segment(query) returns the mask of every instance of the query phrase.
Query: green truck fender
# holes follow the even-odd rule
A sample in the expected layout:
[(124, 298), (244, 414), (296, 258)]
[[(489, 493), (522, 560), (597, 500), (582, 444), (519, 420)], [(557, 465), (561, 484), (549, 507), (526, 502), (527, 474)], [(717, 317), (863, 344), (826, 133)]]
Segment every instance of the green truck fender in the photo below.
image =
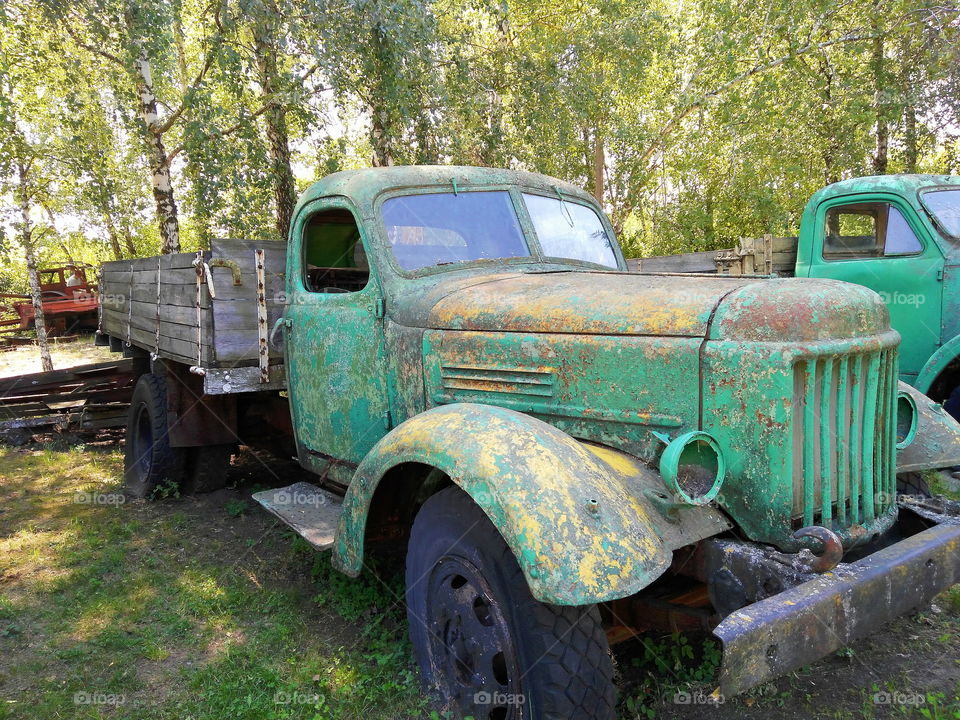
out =
[(917, 409), (917, 422), (913, 441), (903, 449), (898, 446), (896, 457), (896, 469), (898, 473), (953, 467), (960, 464), (960, 424), (944, 410), (943, 406), (933, 401), (917, 389), (900, 380), (898, 392), (907, 394), (911, 396)]
[(718, 509), (707, 506), (658, 511), (655, 501), (668, 499), (659, 475), (627, 454), (581, 442), (548, 424), (519, 412), (488, 405), (457, 403), (430, 409), (400, 424), (375, 445), (358, 467), (344, 499), (333, 559), (335, 567), (354, 577), (362, 570), (367, 515), (376, 490), (390, 470), (408, 462), (426, 465), (444, 473), (482, 508), (514, 553), (536, 599), (559, 605), (582, 605), (632, 595), (648, 585), (669, 567), (674, 549), (730, 528), (729, 523)]
[(930, 391), (931, 387), (943, 370), (954, 360), (960, 356), (960, 334), (949, 340), (930, 356), (913, 384), (919, 391), (926, 394)]

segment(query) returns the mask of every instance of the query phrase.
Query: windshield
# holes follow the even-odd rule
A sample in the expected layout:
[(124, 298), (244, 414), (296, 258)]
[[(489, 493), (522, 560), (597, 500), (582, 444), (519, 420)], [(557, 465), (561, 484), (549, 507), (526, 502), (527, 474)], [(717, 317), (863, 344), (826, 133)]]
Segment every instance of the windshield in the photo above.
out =
[(548, 257), (579, 260), (613, 268), (618, 268), (616, 255), (613, 250), (611, 241), (597, 213), (585, 205), (560, 199), (530, 194), (523, 194), (525, 201), (544, 255)]
[(530, 257), (530, 252), (520, 226), (510, 194), (506, 191), (485, 191), (481, 192), (442, 193), (408, 195), (384, 200), (382, 213), (387, 232), (387, 237), (397, 262), (402, 269), (410, 271), (430, 266), (484, 259), (520, 257)]
[(923, 202), (928, 211), (947, 235), (955, 239), (960, 238), (960, 189), (928, 191), (922, 195)]

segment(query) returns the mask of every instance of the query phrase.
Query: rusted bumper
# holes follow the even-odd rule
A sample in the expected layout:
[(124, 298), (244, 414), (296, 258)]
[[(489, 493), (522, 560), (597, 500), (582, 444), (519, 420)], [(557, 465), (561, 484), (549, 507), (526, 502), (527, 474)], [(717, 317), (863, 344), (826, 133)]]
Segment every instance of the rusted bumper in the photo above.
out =
[(782, 675), (845, 646), (855, 639), (876, 631), (884, 623), (923, 605), (943, 590), (960, 581), (960, 525), (937, 525), (855, 562), (841, 565), (834, 571), (736, 611), (724, 619), (713, 632), (723, 643), (723, 664), (721, 669), (720, 688), (725, 695), (735, 695), (774, 677)]

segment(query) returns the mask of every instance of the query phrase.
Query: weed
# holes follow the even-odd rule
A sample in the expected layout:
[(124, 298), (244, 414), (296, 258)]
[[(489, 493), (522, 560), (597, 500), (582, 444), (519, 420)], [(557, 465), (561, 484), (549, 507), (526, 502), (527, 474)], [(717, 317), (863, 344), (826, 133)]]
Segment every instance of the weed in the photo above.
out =
[(239, 517), (248, 512), (249, 507), (245, 501), (239, 499), (231, 498), (224, 504), (224, 509), (229, 516), (235, 518)]

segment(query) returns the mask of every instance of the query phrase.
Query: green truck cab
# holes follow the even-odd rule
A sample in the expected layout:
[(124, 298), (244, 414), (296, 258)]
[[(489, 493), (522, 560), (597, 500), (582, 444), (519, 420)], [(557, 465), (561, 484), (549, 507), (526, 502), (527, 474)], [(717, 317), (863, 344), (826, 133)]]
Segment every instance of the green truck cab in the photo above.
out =
[(900, 368), (901, 378), (932, 398), (944, 402), (955, 417), (960, 417), (960, 176), (894, 175), (853, 179), (831, 185), (812, 196), (802, 216), (795, 275), (802, 277), (832, 278), (864, 285), (881, 294), (889, 310), (892, 326), (901, 333)]
[[(256, 494), (255, 498), (319, 549), (331, 549), (334, 565), (356, 576), (375, 547), (405, 547), (409, 629), (426, 688), (452, 715), (479, 718), (613, 718), (615, 698), (608, 644), (661, 624), (713, 632), (724, 644), (721, 691), (734, 694), (838, 649), (960, 580), (960, 513), (956, 503), (921, 492), (898, 496), (897, 472), (960, 463), (960, 425), (899, 379), (900, 340), (882, 298), (871, 289), (830, 279), (652, 275), (629, 272), (607, 217), (587, 193), (559, 180), (525, 172), (469, 167), (395, 167), (337, 173), (311, 186), (299, 201), (286, 252), (281, 312), (260, 351), (260, 391), (244, 386), (234, 404), (223, 405), (225, 369), (169, 362), (148, 329), (141, 352), (152, 351), (127, 431), (128, 485), (141, 495), (165, 480), (180, 482), (176, 447), (162, 445), (167, 423), (179, 423), (175, 403), (157, 399), (160, 373), (168, 389), (203, 376), (203, 401), (220, 426), (240, 426), (239, 417), (286, 400), (298, 459), (316, 480)], [(283, 390), (262, 354), (282, 344)], [(198, 317), (206, 295), (202, 252), (195, 261)], [(258, 276), (260, 319), (270, 316), (263, 294), (270, 268)], [(206, 265), (235, 265), (242, 284), (241, 260), (211, 259)], [(155, 258), (159, 317), (162, 272)], [(233, 391), (241, 370), (226, 369)]]
[(737, 248), (631, 260), (632, 269), (653, 272), (744, 274), (759, 273), (790, 277), (828, 278), (859, 284), (878, 292), (889, 309), (891, 325), (901, 334), (899, 378), (943, 405), (952, 415), (960, 420), (960, 177), (931, 175), (883, 175), (845, 180), (825, 187), (810, 197), (801, 217), (799, 237), (742, 239)]

